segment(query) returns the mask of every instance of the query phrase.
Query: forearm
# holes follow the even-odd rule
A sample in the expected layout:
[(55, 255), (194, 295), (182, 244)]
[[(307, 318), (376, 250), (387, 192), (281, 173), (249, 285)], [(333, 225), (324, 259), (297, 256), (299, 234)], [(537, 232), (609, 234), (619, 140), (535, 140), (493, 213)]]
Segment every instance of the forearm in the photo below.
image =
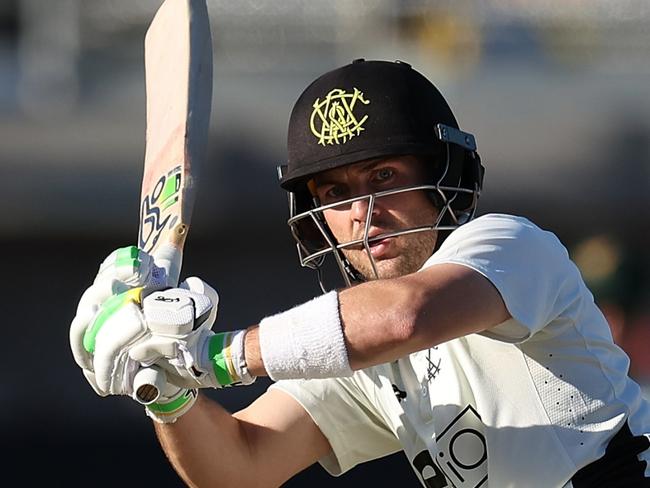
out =
[(341, 316), (350, 362), (354, 370), (396, 360), (410, 353), (432, 347), (447, 341), (485, 330), (506, 321), (510, 316), (498, 291), (486, 278), (470, 268), (454, 264), (444, 264), (430, 267), (422, 271), (394, 279), (372, 281), (340, 292), (339, 297)]
[[(423, 322), (418, 317), (426, 297), (418, 286), (407, 286), (400, 280), (377, 280), (343, 290), (338, 293), (339, 313), (348, 361), (352, 370), (356, 370), (391, 361), (424, 347), (423, 339), (415, 336), (415, 324)], [(268, 374), (262, 358), (259, 329), (258, 325), (248, 328), (245, 340), (245, 355), (250, 372), (257, 376), (263, 376)], [(292, 340), (293, 333), (282, 326), (281, 334), (287, 340)], [(305, 322), (303, 327), (309, 327), (313, 324)], [(323, 337), (323, 341), (330, 341), (330, 337)], [(301, 328), (303, 323), (294, 325)], [(287, 325), (283, 322), (276, 325)]]
[[(466, 335), (479, 332), (509, 319), (509, 314), (497, 290), (487, 279), (471, 269), (458, 265), (439, 265), (400, 278), (371, 281), (338, 292), (339, 315), (349, 363), (352, 370), (356, 370), (396, 360), (408, 354)], [(260, 350), (259, 327), (250, 327), (246, 337), (245, 354), (249, 369), (257, 376), (266, 374)], [(286, 329), (281, 332), (290, 341), (292, 334)], [(311, 324), (308, 319), (303, 325), (310, 328)]]
[(177, 472), (189, 486), (195, 487), (218, 486), (236, 486), (241, 487), (252, 486), (251, 482), (255, 477), (247, 478), (253, 471), (250, 459), (250, 452), (245, 433), (239, 421), (218, 404), (200, 395), (195, 405), (173, 424), (162, 424), (154, 423), (157, 436), (164, 451)]
[(343, 290), (339, 294), (340, 313), (350, 364), (353, 370), (360, 369), (395, 360), (423, 347), (415, 344), (415, 326), (420, 307), (419, 302), (423, 301), (425, 297), (418, 296), (421, 290), (417, 288), (413, 289), (396, 280), (377, 280)]
[(204, 397), (200, 397), (192, 409), (173, 424), (156, 424), (156, 430), (160, 443), (175, 469), (188, 485), (194, 487), (230, 487), (247, 488), (278, 487), (300, 471), (311, 465), (331, 450), (329, 443), (303, 407), (283, 391), (269, 390), (244, 409), (232, 415), (216, 403)]

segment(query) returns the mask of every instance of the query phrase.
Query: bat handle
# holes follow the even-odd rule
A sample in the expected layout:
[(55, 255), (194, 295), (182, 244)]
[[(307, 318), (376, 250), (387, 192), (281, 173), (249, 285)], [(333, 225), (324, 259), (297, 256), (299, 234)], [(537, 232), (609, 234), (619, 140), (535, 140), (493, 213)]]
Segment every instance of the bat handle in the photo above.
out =
[(134, 378), (133, 391), (133, 398), (140, 403), (144, 405), (148, 405), (158, 400), (167, 382), (165, 372), (158, 367), (154, 366), (142, 368), (136, 373)]
[[(155, 402), (160, 398), (167, 383), (166, 373), (158, 367), (154, 366), (150, 366), (139, 369), (134, 378), (133, 391), (133, 398), (140, 403), (144, 405), (148, 405)], [(176, 286), (179, 280), (180, 271), (182, 263), (182, 250), (178, 246), (171, 242), (166, 242), (159, 247), (154, 253), (154, 259), (158, 265), (164, 267), (167, 273), (167, 281), (170, 286)], [(187, 229), (184, 224), (182, 229)]]

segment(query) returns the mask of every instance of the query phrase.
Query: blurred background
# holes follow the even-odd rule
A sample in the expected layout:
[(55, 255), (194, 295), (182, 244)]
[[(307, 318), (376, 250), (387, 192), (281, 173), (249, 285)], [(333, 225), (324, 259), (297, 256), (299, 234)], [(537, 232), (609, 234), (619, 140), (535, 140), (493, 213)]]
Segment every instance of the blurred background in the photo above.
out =
[[(647, 389), (650, 384), (650, 107), (650, 3), (644, 0), (485, 1), (333, 0), (324, 3), (305, 0), (208, 0), (213, 32), (215, 77), (210, 147), (186, 251), (184, 275), (197, 274), (216, 286), (222, 297), (217, 329), (241, 328), (319, 293), (312, 271), (300, 269), (288, 231), (286, 197), (276, 184), (275, 166), (285, 159), (285, 133), (291, 106), (305, 86), (322, 73), (358, 58), (407, 61), (430, 78), (447, 97), (463, 129), (474, 134), (487, 172), (478, 214), (497, 211), (524, 215), (557, 234), (566, 245), (611, 323), (615, 339), (631, 356), (631, 374)], [(139, 406), (121, 398), (99, 399), (92, 391), (75, 365), (68, 344), (68, 328), (81, 293), (90, 284), (102, 259), (114, 248), (135, 243), (144, 147), (145, 111), (143, 36), (161, 0), (0, 0), (0, 182), (0, 232), (4, 321), (0, 429), (7, 461), (3, 478), (31, 487), (47, 482), (49, 486), (183, 486), (159, 449), (152, 428)], [(361, 466), (336, 481), (315, 465), (285, 486), (417, 485), (404, 458), (400, 454)], [(269, 385), (263, 379), (252, 387), (209, 393), (230, 410), (241, 409)], [(14, 467), (21, 460), (29, 469)]]

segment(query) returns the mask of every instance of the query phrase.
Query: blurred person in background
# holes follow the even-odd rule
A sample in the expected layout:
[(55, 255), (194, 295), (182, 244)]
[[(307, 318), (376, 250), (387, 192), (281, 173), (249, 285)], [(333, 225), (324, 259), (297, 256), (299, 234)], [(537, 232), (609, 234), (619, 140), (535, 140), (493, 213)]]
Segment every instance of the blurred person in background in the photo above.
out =
[(628, 244), (610, 234), (600, 234), (585, 238), (576, 244), (572, 250), (573, 258), (581, 272), (583, 278), (594, 296), (595, 301), (607, 319), (615, 342), (624, 349), (630, 358), (630, 375), (646, 387), (650, 384), (650, 354), (648, 346), (650, 342), (650, 312), (649, 307), (650, 285), (647, 264), (640, 253)]

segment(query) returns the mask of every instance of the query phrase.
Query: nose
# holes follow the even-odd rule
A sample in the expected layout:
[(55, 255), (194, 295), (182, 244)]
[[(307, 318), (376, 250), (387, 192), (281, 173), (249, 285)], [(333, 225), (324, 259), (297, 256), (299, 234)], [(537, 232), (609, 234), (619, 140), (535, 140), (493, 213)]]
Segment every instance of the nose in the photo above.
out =
[(368, 217), (368, 212), (371, 205), (372, 205), (372, 216), (376, 215), (378, 213), (378, 209), (376, 205), (376, 200), (369, 196), (369, 197), (360, 199), (355, 201), (351, 204), (351, 216), (352, 220), (362, 223), (366, 224)]

